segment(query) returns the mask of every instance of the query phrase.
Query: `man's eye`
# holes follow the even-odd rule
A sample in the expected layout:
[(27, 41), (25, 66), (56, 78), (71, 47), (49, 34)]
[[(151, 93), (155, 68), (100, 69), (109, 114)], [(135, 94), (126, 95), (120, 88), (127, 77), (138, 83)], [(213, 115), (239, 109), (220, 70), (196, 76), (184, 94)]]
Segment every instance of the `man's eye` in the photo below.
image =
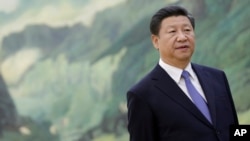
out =
[(168, 32), (170, 33), (175, 33), (175, 30), (171, 30), (171, 31)]
[(190, 29), (186, 29), (183, 31), (192, 31)]

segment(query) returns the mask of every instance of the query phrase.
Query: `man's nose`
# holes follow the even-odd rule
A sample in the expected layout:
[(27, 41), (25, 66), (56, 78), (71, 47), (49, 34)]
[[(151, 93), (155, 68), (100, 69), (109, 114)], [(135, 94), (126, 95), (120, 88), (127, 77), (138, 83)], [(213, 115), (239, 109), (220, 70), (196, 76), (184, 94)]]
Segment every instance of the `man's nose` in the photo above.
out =
[(180, 42), (188, 40), (187, 39), (187, 38), (185, 34), (186, 33), (180, 32), (178, 32), (177, 37), (177, 41), (181, 41)]

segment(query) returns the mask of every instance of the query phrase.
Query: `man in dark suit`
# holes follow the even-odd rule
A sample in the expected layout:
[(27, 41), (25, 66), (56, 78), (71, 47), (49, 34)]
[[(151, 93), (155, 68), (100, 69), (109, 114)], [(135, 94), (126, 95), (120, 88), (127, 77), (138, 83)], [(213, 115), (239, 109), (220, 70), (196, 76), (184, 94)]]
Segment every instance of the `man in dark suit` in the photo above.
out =
[(130, 141), (229, 141), (229, 127), (234, 124), (238, 124), (237, 116), (227, 79), (225, 73), (220, 70), (192, 63), (190, 61), (195, 48), (194, 19), (184, 8), (177, 6), (169, 6), (161, 9), (152, 17), (150, 25), (151, 37), (153, 45), (159, 52), (160, 57), (159, 62), (154, 69), (128, 91), (127, 95), (128, 113), (128, 129), (130, 136)]

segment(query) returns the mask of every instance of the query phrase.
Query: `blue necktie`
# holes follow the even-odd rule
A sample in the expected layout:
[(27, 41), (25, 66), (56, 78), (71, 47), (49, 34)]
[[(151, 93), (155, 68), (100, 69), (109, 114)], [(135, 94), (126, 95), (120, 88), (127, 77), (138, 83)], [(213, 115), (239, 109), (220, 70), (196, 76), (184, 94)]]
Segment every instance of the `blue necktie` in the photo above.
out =
[(202, 113), (208, 120), (211, 124), (212, 123), (208, 107), (206, 102), (194, 86), (191, 82), (189, 76), (189, 72), (184, 70), (182, 73), (182, 77), (184, 78), (185, 82), (188, 92), (191, 97), (193, 101), (193, 102)]

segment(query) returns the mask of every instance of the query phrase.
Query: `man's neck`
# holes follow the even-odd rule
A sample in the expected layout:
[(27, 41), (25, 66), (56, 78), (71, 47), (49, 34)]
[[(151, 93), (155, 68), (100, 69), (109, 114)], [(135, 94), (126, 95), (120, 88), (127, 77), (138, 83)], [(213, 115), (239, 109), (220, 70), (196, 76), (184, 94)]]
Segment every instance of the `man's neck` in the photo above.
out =
[(162, 61), (167, 64), (178, 68), (183, 69), (181, 70), (185, 69), (190, 62), (190, 60), (180, 61), (171, 61), (165, 60), (161, 58)]

